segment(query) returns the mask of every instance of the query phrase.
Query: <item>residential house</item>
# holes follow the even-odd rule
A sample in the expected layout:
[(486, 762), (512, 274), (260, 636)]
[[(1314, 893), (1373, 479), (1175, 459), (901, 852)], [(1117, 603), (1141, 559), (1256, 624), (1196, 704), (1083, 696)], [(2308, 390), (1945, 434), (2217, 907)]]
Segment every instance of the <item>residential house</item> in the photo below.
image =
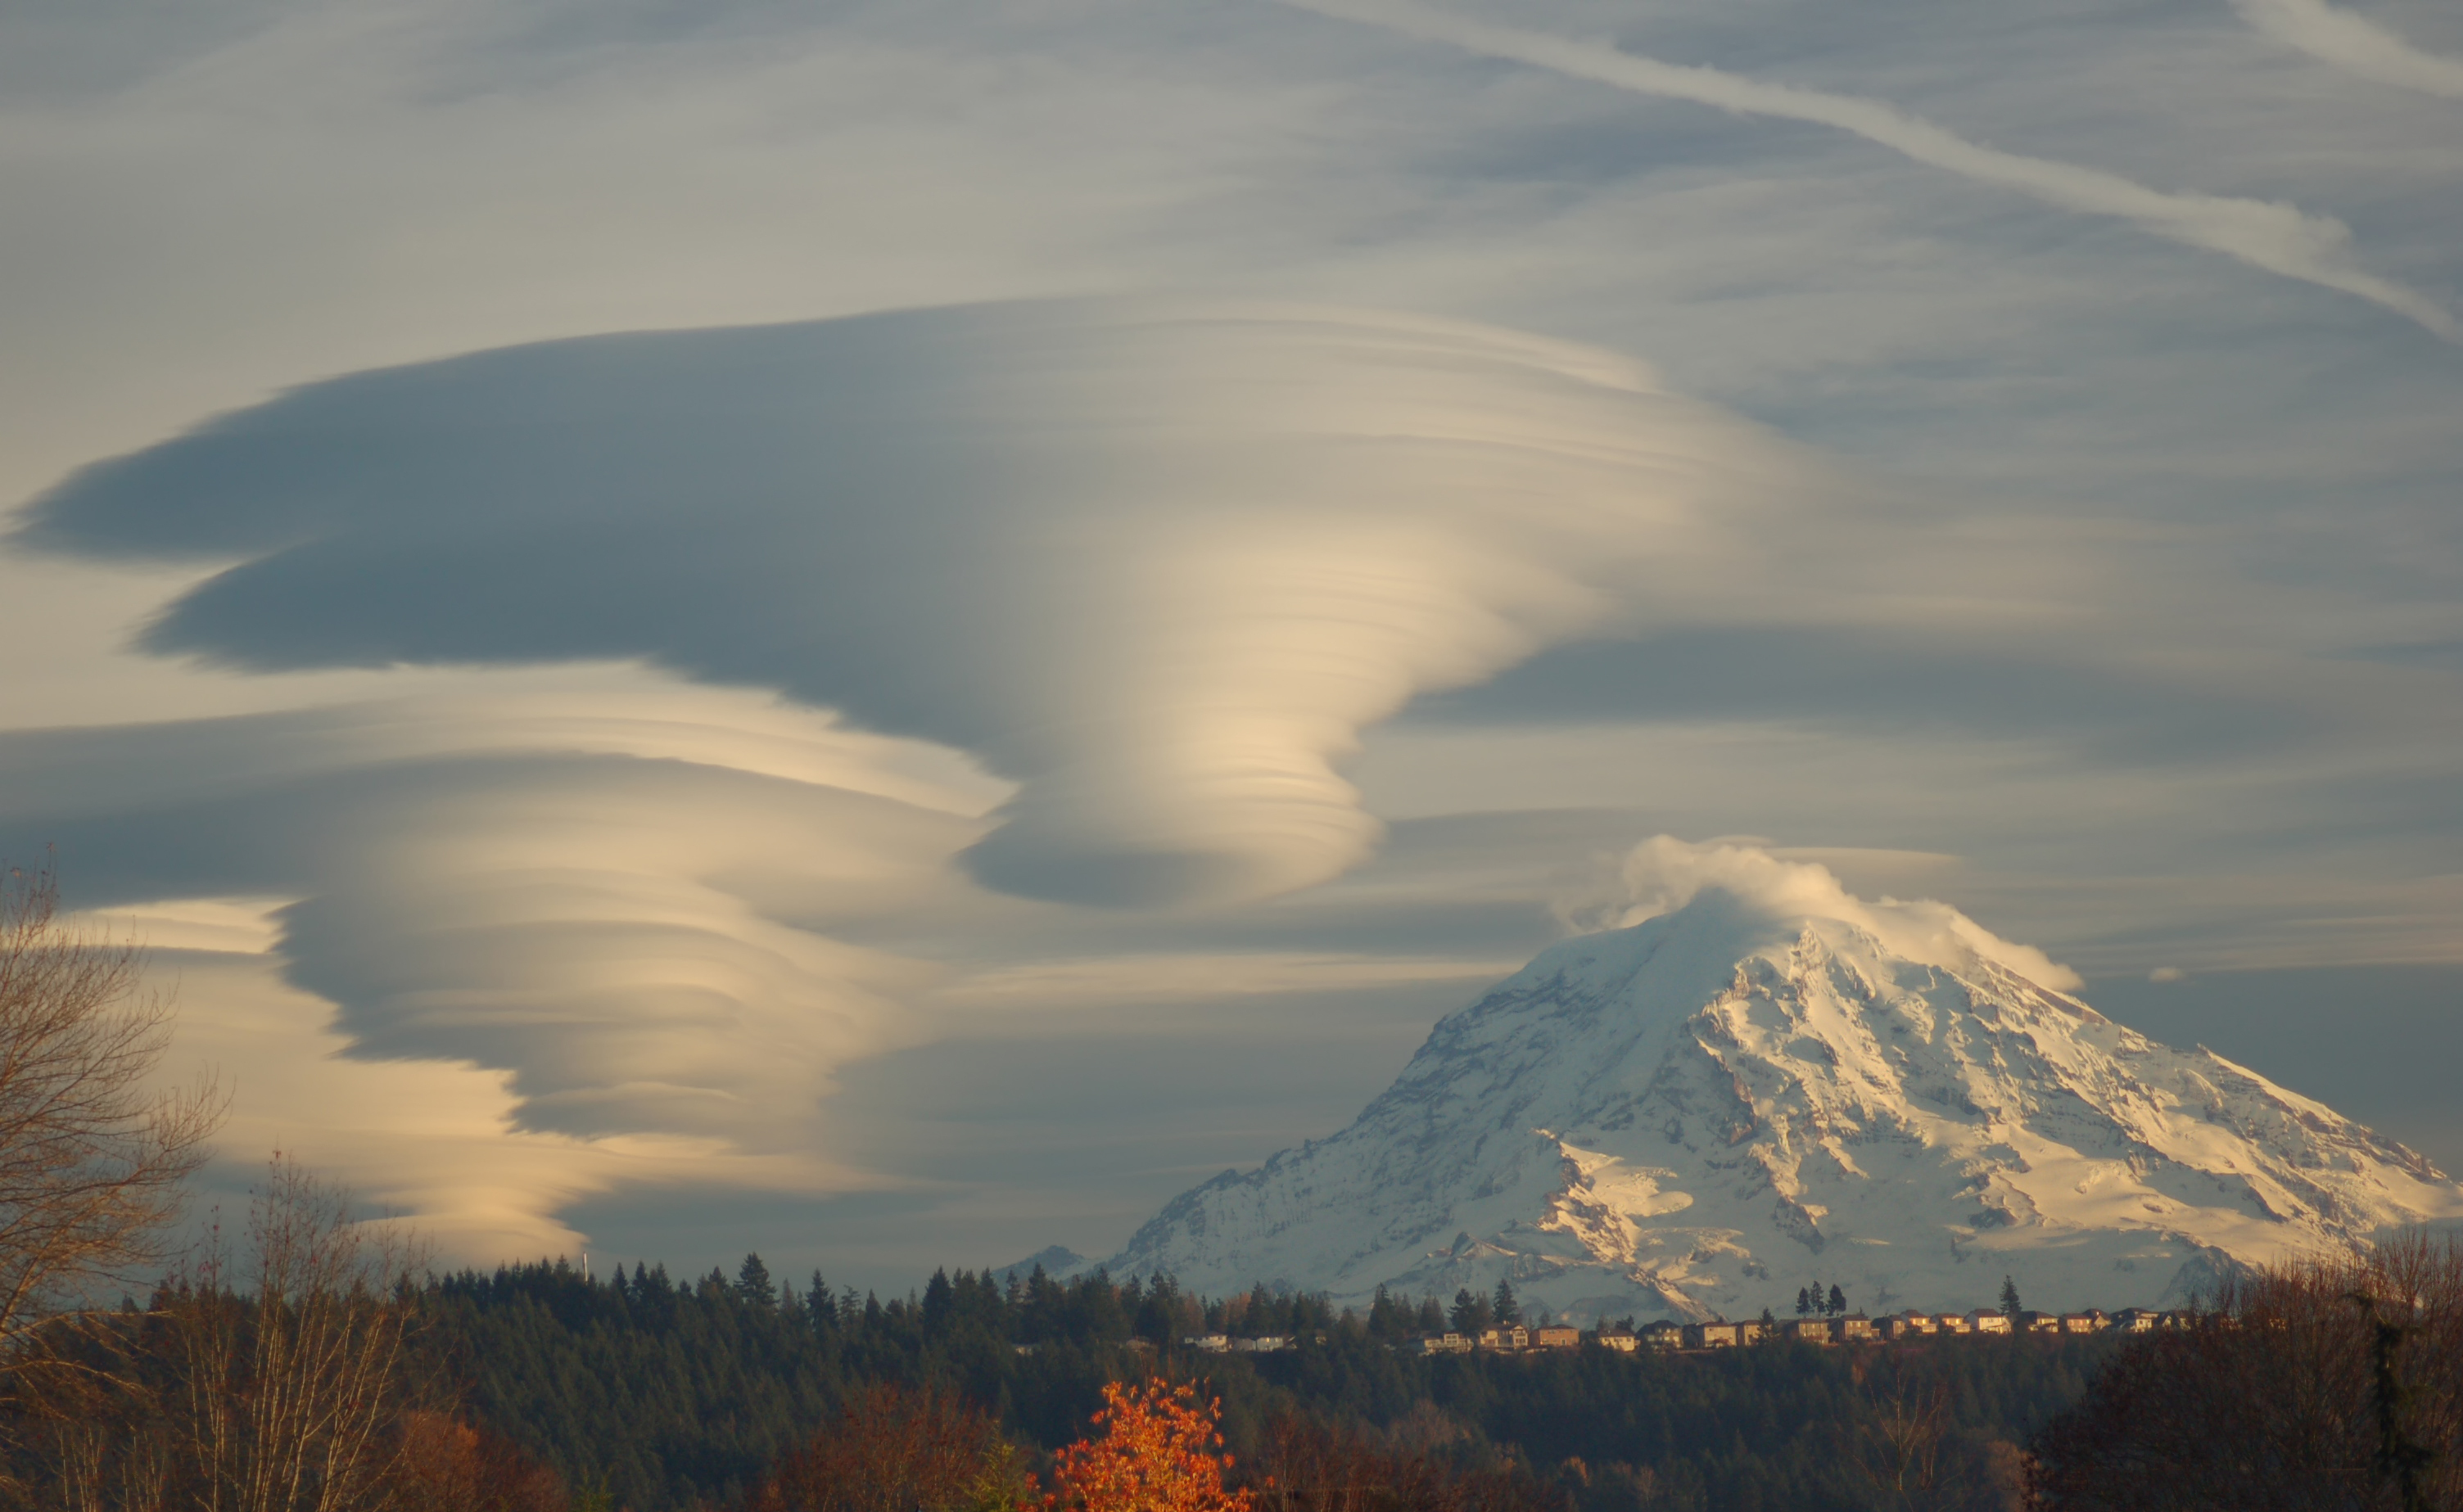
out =
[(1944, 1313), (1936, 1316), (1933, 1321), (1938, 1331), (1947, 1334), (1961, 1334), (1973, 1331), (1973, 1324), (1969, 1315), (1958, 1313)]
[(1472, 1340), (1465, 1334), (1450, 1331), (1446, 1333), (1426, 1335), (1416, 1342), (1420, 1352), (1429, 1354), (1469, 1352), (1472, 1348)]
[(2089, 1334), (2103, 1331), (2109, 1324), (2109, 1318), (2099, 1309), (2089, 1309), (2082, 1312), (2061, 1314), (2060, 1321), (2060, 1331), (2068, 1334)]
[(1608, 1349), (1626, 1353), (1635, 1352), (1641, 1342), (1635, 1334), (1620, 1329), (1601, 1331), (1596, 1337), (1600, 1345)]
[(1684, 1347), (1691, 1349), (1725, 1348), (1740, 1345), (1739, 1326), (1722, 1321), (1686, 1326), (1683, 1330)]
[(1883, 1339), (1895, 1340), (1933, 1333), (1935, 1329), (1933, 1321), (1929, 1316), (1918, 1313), (1890, 1314), (1875, 1321), (1876, 1331)]
[(1799, 1318), (1781, 1321), (1778, 1326), (1779, 1338), (1800, 1342), (1826, 1345), (1832, 1342), (1833, 1337), (1828, 1319), (1823, 1318)]
[(1486, 1350), (1517, 1350), (1528, 1347), (1528, 1332), (1522, 1326), (1511, 1326), (1482, 1330), (1477, 1337), (1478, 1347)]
[(1580, 1335), (1579, 1328), (1572, 1326), (1542, 1326), (1535, 1330), (1532, 1335), (1534, 1347), (1544, 1349), (1571, 1349), (1579, 1346)]
[(1833, 1319), (1833, 1336), (1840, 1343), (1866, 1343), (1875, 1341), (1880, 1337), (1872, 1319), (1863, 1314), (1855, 1314)]
[(1979, 1334), (2006, 1334), (2012, 1332), (2012, 1324), (2008, 1316), (1996, 1310), (1979, 1307), (1970, 1314), (1973, 1331)]
[(1673, 1350), (1681, 1347), (1684, 1342), (1682, 1326), (1670, 1320), (1662, 1319), (1646, 1325), (1641, 1328), (1639, 1336), (1643, 1344), (1653, 1349)]

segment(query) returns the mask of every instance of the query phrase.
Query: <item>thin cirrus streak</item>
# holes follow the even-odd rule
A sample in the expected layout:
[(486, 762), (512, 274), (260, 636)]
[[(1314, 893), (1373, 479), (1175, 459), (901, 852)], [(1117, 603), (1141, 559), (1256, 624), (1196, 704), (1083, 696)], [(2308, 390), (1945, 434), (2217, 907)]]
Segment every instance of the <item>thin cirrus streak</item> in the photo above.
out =
[[(2177, 243), (2215, 251), (2269, 272), (2358, 296), (2403, 315), (2449, 341), (2463, 341), (2463, 325), (2432, 297), (2356, 267), (2349, 256), (2350, 231), (2343, 223), (2278, 203), (2159, 190), (2105, 171), (1985, 147), (1884, 101), (1764, 82), (1706, 67), (1667, 63), (1608, 46), (1478, 21), (1398, 0), (1280, 0), (1295, 8), (1642, 94), (1706, 104), (1737, 113), (1830, 126), (1973, 181), (2002, 185), (2057, 207), (2123, 220)], [(2300, 0), (2268, 0), (2288, 10)]]
[(2313, 0), (2233, 0), (2234, 9), (2252, 28), (2314, 58), (2364, 77), (2398, 87), (2453, 98), (2463, 98), (2463, 61), (2428, 53), (2358, 14)]

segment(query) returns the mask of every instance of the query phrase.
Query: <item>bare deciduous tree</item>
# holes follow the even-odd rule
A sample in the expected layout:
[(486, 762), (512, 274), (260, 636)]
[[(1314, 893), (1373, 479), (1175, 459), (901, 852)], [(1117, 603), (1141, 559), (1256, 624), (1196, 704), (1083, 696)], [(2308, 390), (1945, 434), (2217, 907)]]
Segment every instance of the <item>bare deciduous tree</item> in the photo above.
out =
[(436, 1454), (453, 1445), (421, 1415), (431, 1394), (411, 1351), (418, 1300), (409, 1284), (425, 1256), (395, 1227), (354, 1221), (346, 1196), (277, 1154), (251, 1205), (245, 1255), (234, 1257), (217, 1229), (144, 1307), (98, 1315), (85, 1328), (54, 1329), (47, 1340), (57, 1362), (89, 1367), (33, 1382), (52, 1400), (27, 1423), (15, 1457), (20, 1503), (94, 1512), (379, 1512), (431, 1504)]
[(169, 1005), (138, 992), (141, 961), (137, 949), (70, 926), (59, 918), (56, 875), (48, 867), (30, 873), (11, 869), (0, 882), (0, 1376), (20, 1366), (31, 1331), (99, 1281), (124, 1278), (161, 1259), (162, 1238), (178, 1209), (183, 1182), (207, 1158), (206, 1141), (220, 1121), (226, 1101), (209, 1079), (184, 1092), (155, 1092), (146, 1083), (169, 1044)]
[(2414, 1233), (2396, 1238), (2365, 1256), (2335, 1256), (2293, 1264), (2229, 1283), (2204, 1326), (2136, 1338), (2097, 1375), (2083, 1399), (2037, 1437), (2031, 1478), (2036, 1505), (2056, 1512), (2196, 1512), (2226, 1506), (2252, 1512), (2387, 1512), (2463, 1506), (2463, 1243)]
[(396, 1466), (398, 1426), (416, 1402), (417, 1378), (408, 1353), (414, 1306), (404, 1291), (425, 1256), (396, 1228), (353, 1222), (346, 1196), (277, 1153), (251, 1208), (249, 1238), (253, 1266), (240, 1272), (213, 1242), (192, 1273), (174, 1281), (168, 1307), (179, 1350), (177, 1398), (168, 1405), (174, 1437), (193, 1462), (189, 1472), (215, 1507), (239, 1512), (333, 1512), (382, 1504)]

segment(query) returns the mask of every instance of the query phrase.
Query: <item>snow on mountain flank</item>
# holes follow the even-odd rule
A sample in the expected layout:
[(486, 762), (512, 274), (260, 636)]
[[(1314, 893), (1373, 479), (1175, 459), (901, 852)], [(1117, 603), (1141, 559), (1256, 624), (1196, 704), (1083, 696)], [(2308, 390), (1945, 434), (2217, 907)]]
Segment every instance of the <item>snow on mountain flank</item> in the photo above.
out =
[(2463, 1189), (2411, 1151), (2205, 1049), (2176, 1050), (2112, 1022), (2065, 991), (2077, 979), (2038, 952), (2000, 940), (1945, 904), (1854, 898), (1824, 870), (1733, 847), (1697, 848), (1663, 838), (1637, 851), (1627, 875), (1641, 902), (1613, 929), (1565, 940), (1434, 1029), (1395, 1083), (1342, 1132), (1207, 1182), (1173, 1200), (1107, 1263), (1113, 1275), (1174, 1273), (1184, 1285), (1220, 1295), (1263, 1281), (1360, 1300), (1380, 1285), (1447, 1297), (1509, 1277), (1523, 1298), (1568, 1315), (1749, 1316), (1766, 1306), (1786, 1313), (1808, 1280), (1841, 1284), (1860, 1308), (1964, 1307), (1991, 1302), (2008, 1273), (2032, 1307), (2116, 1307), (2177, 1301), (2235, 1264), (2362, 1244), (2393, 1224), (2463, 1219)]

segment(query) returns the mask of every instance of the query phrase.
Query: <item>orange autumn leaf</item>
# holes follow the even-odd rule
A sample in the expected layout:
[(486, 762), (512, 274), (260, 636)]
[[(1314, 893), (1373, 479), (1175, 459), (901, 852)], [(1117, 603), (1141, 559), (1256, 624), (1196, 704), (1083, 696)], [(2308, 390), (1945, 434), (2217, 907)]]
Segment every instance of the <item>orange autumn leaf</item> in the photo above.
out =
[(1132, 1386), (1115, 1382), (1104, 1386), (1105, 1407), (1091, 1419), (1101, 1432), (1065, 1447), (1056, 1457), (1053, 1477), (1056, 1490), (1043, 1503), (1052, 1512), (1252, 1512), (1252, 1493), (1226, 1489), (1224, 1476), (1233, 1460), (1221, 1451), (1220, 1406), (1211, 1399), (1201, 1405), (1190, 1386), (1172, 1388), (1151, 1381)]

